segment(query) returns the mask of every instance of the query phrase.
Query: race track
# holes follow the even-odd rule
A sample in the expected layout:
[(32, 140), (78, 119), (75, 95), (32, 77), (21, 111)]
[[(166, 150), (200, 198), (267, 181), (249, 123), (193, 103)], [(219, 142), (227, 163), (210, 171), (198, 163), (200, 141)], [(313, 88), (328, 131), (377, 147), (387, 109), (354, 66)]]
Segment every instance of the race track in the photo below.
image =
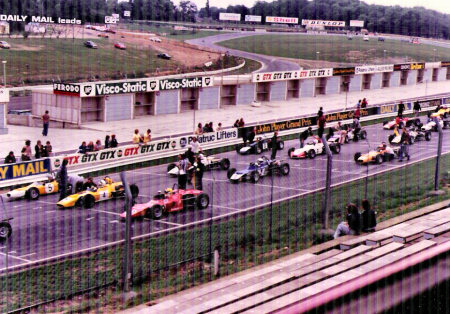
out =
[[(15, 217), (12, 221), (13, 233), (11, 238), (0, 244), (0, 271), (6, 267), (6, 253), (8, 253), (8, 266), (24, 264), (80, 250), (88, 250), (109, 243), (122, 240), (124, 236), (125, 224), (119, 221), (119, 215), (123, 209), (123, 200), (114, 200), (98, 203), (91, 209), (81, 209), (77, 208), (62, 210), (57, 209), (55, 203), (57, 199), (56, 195), (43, 196), (37, 201), (22, 200), (5, 203), (7, 216)], [(226, 171), (205, 172), (203, 185), (210, 197), (211, 203), (207, 209), (173, 214), (159, 221), (145, 220), (132, 222), (133, 236), (137, 236), (174, 228), (213, 217), (235, 213), (255, 207), (271, 200), (271, 177), (262, 177), (257, 184), (249, 183), (231, 184), (227, 179)], [(360, 151), (367, 152), (369, 148), (374, 148), (382, 141), (386, 141), (391, 131), (382, 130), (382, 125), (367, 126), (368, 140), (344, 145), (340, 154), (333, 156), (333, 184), (365, 177), (367, 172), (371, 175), (381, 171), (398, 168), (405, 164), (396, 160), (378, 165), (363, 166), (355, 164), (353, 160), (354, 153)], [(273, 201), (297, 196), (325, 187), (326, 156), (318, 156), (314, 159), (298, 160), (288, 160), (291, 170), (289, 176), (284, 177), (274, 176)], [(168, 176), (166, 172), (167, 164), (127, 172), (127, 177), (130, 183), (136, 183), (140, 189), (139, 203), (147, 202), (157, 191), (172, 186), (177, 180)], [(434, 132), (431, 142), (419, 141), (410, 147), (411, 159), (408, 163), (436, 155), (438, 134)], [(257, 155), (242, 156), (233, 151), (220, 155), (230, 159), (232, 168), (244, 169), (250, 161), (256, 161)], [(298, 146), (298, 140), (285, 142), (285, 149), (278, 152), (278, 158), (287, 159), (287, 151), (289, 147)], [(450, 134), (450, 129), (444, 130), (443, 152), (450, 152), (450, 143), (447, 139)], [(119, 180), (119, 174), (113, 174), (113, 180)], [(270, 152), (264, 152), (263, 155), (270, 156)]]

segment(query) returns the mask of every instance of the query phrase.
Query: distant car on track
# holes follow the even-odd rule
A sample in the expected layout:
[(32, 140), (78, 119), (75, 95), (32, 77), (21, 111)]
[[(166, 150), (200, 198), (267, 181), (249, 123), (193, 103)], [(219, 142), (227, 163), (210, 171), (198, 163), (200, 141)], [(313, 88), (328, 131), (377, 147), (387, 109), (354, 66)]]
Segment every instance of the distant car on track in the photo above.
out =
[(120, 42), (116, 42), (114, 45), (115, 48), (122, 50), (126, 50), (126, 46), (122, 43)]
[(10, 49), (11, 47), (9, 43), (5, 41), (0, 41), (0, 48), (5, 49)]
[(85, 47), (93, 49), (97, 49), (98, 48), (97, 44), (96, 44), (92, 41), (86, 41), (84, 44)]
[(385, 41), (385, 38), (380, 36), (379, 38), (378, 36), (378, 41), (383, 42)]
[(231, 183), (237, 183), (241, 181), (250, 181), (256, 183), (261, 179), (259, 178), (275, 173), (285, 176), (289, 174), (290, 170), (290, 167), (288, 163), (282, 160), (271, 160), (264, 156), (259, 158), (255, 163), (251, 162), (248, 167), (242, 170), (238, 171), (234, 168), (228, 170), (227, 176)]
[[(417, 125), (420, 123), (420, 119), (416, 118), (411, 118), (404, 117), (399, 120), (398, 127), (402, 128), (404, 126), (409, 127), (413, 125)], [(396, 119), (392, 120), (383, 122), (383, 128), (386, 130), (393, 130), (397, 123)]]
[(112, 29), (106, 29), (105, 32), (113, 34), (116, 34), (116, 31)]
[[(432, 120), (421, 126), (421, 130), (424, 131), (430, 131), (437, 132), (438, 130), (438, 128), (436, 122), (433, 120)], [(450, 121), (441, 119), (442, 118), (436, 117), (435, 120), (436, 118), (438, 122), (441, 126), (441, 128), (445, 129), (449, 127), (450, 125)]]
[[(254, 141), (246, 146), (242, 143), (237, 145), (236, 146), (235, 148), (238, 153), (242, 155), (251, 154), (260, 154), (264, 151), (266, 151), (272, 148), (271, 138), (263, 137), (258, 137), (256, 141)], [(280, 139), (278, 139), (277, 144), (277, 150), (283, 150), (284, 148), (284, 141)]]
[(165, 53), (161, 53), (157, 55), (157, 57), (162, 59), (169, 60), (171, 59), (171, 56), (169, 54)]
[[(218, 158), (214, 156), (206, 156), (203, 154), (199, 154), (200, 159), (204, 166), (205, 166), (206, 170), (213, 170), (217, 169), (224, 170), (228, 170), (230, 166), (230, 160), (227, 158)], [(179, 170), (176, 163), (172, 163), (167, 166), (167, 171), (169, 175), (174, 177), (178, 175)]]
[(358, 164), (368, 165), (370, 163), (382, 164), (383, 162), (390, 161), (397, 157), (399, 152), (399, 148), (384, 147), (383, 145), (379, 145), (376, 150), (371, 151), (367, 153), (363, 153), (359, 152), (355, 153), (354, 158), (355, 162)]
[[(154, 196), (152, 200), (146, 203), (134, 205), (131, 210), (131, 218), (151, 218), (157, 220), (171, 212), (179, 211), (198, 208), (199, 209), (206, 209), (209, 205), (209, 195), (200, 190), (194, 189), (178, 189), (175, 183), (173, 188), (168, 188), (163, 193), (160, 191)], [(126, 220), (126, 212), (121, 213), (121, 220)]]
[(447, 118), (450, 114), (450, 107), (442, 106), (438, 111), (431, 114), (431, 118), (439, 117), (440, 118)]
[[(409, 138), (409, 144), (411, 145), (417, 141), (422, 140), (430, 141), (432, 136), (430, 131), (429, 130), (425, 131), (421, 129), (421, 125), (417, 126), (419, 127), (411, 127), (409, 131), (408, 130)], [(390, 144), (395, 145), (400, 145), (401, 143), (401, 133), (396, 134), (398, 135), (394, 134), (389, 135), (388, 140)]]
[(155, 42), (161, 43), (163, 41), (158, 37), (149, 37), (149, 40)]
[[(312, 159), (316, 157), (316, 155), (325, 154), (325, 147), (321, 140), (317, 137), (315, 137), (311, 140), (305, 144), (303, 148), (297, 148), (292, 147), (288, 150), (288, 154), (289, 158), (294, 159), (299, 159), (310, 158)], [(331, 151), (336, 154), (340, 153), (341, 147), (338, 141), (335, 141), (335, 138), (329, 138), (332, 140), (328, 142)]]

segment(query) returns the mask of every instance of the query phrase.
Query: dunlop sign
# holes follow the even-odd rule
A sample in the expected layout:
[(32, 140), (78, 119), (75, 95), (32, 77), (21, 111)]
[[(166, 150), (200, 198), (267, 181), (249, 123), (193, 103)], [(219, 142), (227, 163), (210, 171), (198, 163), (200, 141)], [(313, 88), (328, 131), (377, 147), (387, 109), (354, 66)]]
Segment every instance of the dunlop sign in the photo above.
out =
[(42, 159), (38, 160), (13, 164), (3, 165), (0, 166), (0, 181), (8, 180), (23, 177), (35, 175), (39, 175), (47, 173), (50, 171), (50, 159)]
[(213, 77), (194, 77), (194, 78), (172, 79), (159, 80), (159, 90), (168, 90), (188, 88), (197, 88), (213, 86)]
[(285, 80), (298, 79), (299, 77), (299, 71), (284, 71), (280, 72), (271, 72), (259, 73), (253, 74), (252, 81), (253, 82), (259, 82), (280, 81)]
[(314, 20), (302, 19), (302, 25), (304, 26), (308, 25), (312, 26), (317, 25), (315, 26), (320, 26), (339, 27), (343, 27), (346, 25), (345, 21), (337, 21), (319, 20)]

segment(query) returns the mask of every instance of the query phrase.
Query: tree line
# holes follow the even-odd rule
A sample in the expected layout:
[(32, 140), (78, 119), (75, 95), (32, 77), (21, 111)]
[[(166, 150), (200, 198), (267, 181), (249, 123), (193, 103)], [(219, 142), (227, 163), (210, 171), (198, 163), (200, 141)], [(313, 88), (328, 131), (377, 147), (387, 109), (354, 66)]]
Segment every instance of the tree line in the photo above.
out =
[[(131, 11), (130, 20), (174, 21), (182, 21), (195, 22), (199, 17), (203, 20), (218, 21), (220, 12), (240, 13), (243, 21), (245, 15), (261, 15), (263, 24), (266, 16), (297, 17), (300, 21), (302, 19), (339, 20), (346, 21), (348, 26), (350, 20), (364, 20), (367, 29), (372, 32), (399, 34), (411, 36), (429, 37), (450, 39), (450, 15), (441, 13), (421, 7), (407, 8), (396, 6), (371, 5), (357, 0), (276, 0), (271, 2), (261, 1), (256, 2), (252, 7), (241, 5), (229, 6), (225, 8), (209, 7), (209, 0), (206, 0), (205, 6), (199, 10), (194, 2), (187, 0), (183, 0), (176, 6), (172, 0), (131, 0), (127, 1), (109, 0), (0, 0), (0, 14), (36, 15), (51, 16), (55, 21), (58, 17), (79, 19), (84, 23), (104, 23), (104, 17), (113, 13), (119, 13), (122, 18), (124, 10)], [(23, 23), (12, 22), (10, 27), (14, 30), (23, 30)]]

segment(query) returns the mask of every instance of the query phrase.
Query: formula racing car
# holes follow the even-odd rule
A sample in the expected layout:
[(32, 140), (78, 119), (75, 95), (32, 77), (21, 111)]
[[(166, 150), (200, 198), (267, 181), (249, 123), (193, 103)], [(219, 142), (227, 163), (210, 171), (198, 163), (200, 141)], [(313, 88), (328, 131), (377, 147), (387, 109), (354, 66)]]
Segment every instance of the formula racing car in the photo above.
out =
[(399, 119), (398, 123), (397, 123), (396, 119), (395, 119), (391, 121), (387, 121), (383, 122), (383, 128), (386, 130), (392, 130), (398, 124), (398, 127), (401, 128), (404, 126), (409, 127), (415, 124), (416, 125), (418, 125), (420, 123), (420, 119), (416, 118), (408, 119), (410, 118), (404, 117)]
[[(433, 120), (429, 120), (426, 124), (422, 125), (421, 126), (421, 130), (424, 131), (432, 131), (437, 132), (438, 130), (438, 128), (436, 122)], [(439, 124), (441, 125), (441, 128), (445, 129), (449, 127), (450, 125), (450, 121), (444, 120), (439, 117), (434, 118), (437, 119)]]
[(445, 106), (441, 106), (439, 110), (438, 111), (431, 114), (431, 118), (439, 117), (442, 118), (447, 118), (450, 113), (450, 107)]
[[(415, 142), (421, 140), (431, 141), (431, 131), (425, 131), (423, 130), (419, 127), (411, 127), (408, 132), (409, 134), (409, 145), (411, 145)], [(395, 145), (400, 145), (401, 143), (401, 135), (398, 131), (393, 134), (389, 135), (388, 140), (390, 144)]]
[[(2, 195), (2, 198), (9, 201), (18, 199), (23, 198), (30, 200), (36, 200), (42, 195), (52, 194), (59, 192), (59, 184), (57, 180), (53, 176), (49, 176), (47, 180), (35, 182), (26, 186), (15, 189), (8, 192)], [(69, 183), (67, 186), (67, 191), (71, 191), (72, 187)]]
[[(325, 148), (323, 143), (318, 137), (314, 137), (314, 139), (309, 141), (303, 148), (298, 148), (296, 149), (292, 147), (288, 149), (288, 156), (292, 159), (302, 159), (308, 157), (312, 159), (317, 155), (324, 154), (325, 152)], [(331, 151), (336, 154), (340, 153), (341, 147), (340, 142), (335, 140), (332, 136), (328, 142)]]
[[(256, 141), (252, 142), (246, 146), (243, 143), (236, 145), (236, 151), (240, 154), (244, 155), (249, 154), (260, 154), (264, 151), (267, 151), (272, 148), (271, 138), (262, 137), (258, 137)], [(278, 140), (276, 145), (278, 150), (283, 150), (284, 148), (284, 141), (282, 140)]]
[(227, 176), (231, 183), (237, 183), (241, 181), (250, 181), (254, 183), (257, 183), (261, 177), (269, 175), (273, 173), (285, 176), (289, 174), (290, 170), (290, 165), (282, 160), (271, 160), (264, 156), (263, 156), (254, 163), (250, 163), (248, 167), (238, 172), (234, 167), (228, 170)]
[[(206, 156), (200, 152), (199, 157), (201, 161), (207, 170), (221, 169), (222, 170), (228, 170), (230, 166), (230, 160), (227, 158), (219, 158), (212, 156)], [(178, 167), (176, 163), (172, 163), (167, 166), (167, 171), (170, 177), (171, 176), (175, 177), (177, 176), (179, 171)]]
[(364, 153), (358, 152), (354, 154), (354, 159), (356, 163), (361, 164), (368, 165), (369, 163), (373, 163), (380, 164), (387, 161), (390, 161), (397, 157), (399, 152), (399, 148), (392, 148), (388, 146), (384, 145), (379, 145), (377, 149), (368, 153)]
[[(108, 181), (104, 180), (100, 181), (98, 188), (93, 188), (74, 194), (68, 196), (57, 203), (58, 208), (69, 208), (74, 206), (88, 209), (93, 207), (96, 202), (108, 200), (115, 198), (125, 197), (125, 189), (122, 182), (114, 182), (108, 178)], [(137, 197), (139, 193), (139, 189), (135, 184), (131, 184), (130, 187), (133, 199)]]
[[(171, 212), (197, 208), (202, 209), (207, 208), (209, 204), (209, 196), (201, 190), (191, 189), (178, 189), (176, 184), (174, 184), (173, 189), (169, 188), (164, 191), (164, 194), (160, 191), (154, 196), (152, 200), (146, 203), (134, 205), (131, 210), (131, 218), (143, 218), (145, 217), (155, 219), (159, 219)], [(120, 215), (122, 220), (126, 220), (126, 211)]]

